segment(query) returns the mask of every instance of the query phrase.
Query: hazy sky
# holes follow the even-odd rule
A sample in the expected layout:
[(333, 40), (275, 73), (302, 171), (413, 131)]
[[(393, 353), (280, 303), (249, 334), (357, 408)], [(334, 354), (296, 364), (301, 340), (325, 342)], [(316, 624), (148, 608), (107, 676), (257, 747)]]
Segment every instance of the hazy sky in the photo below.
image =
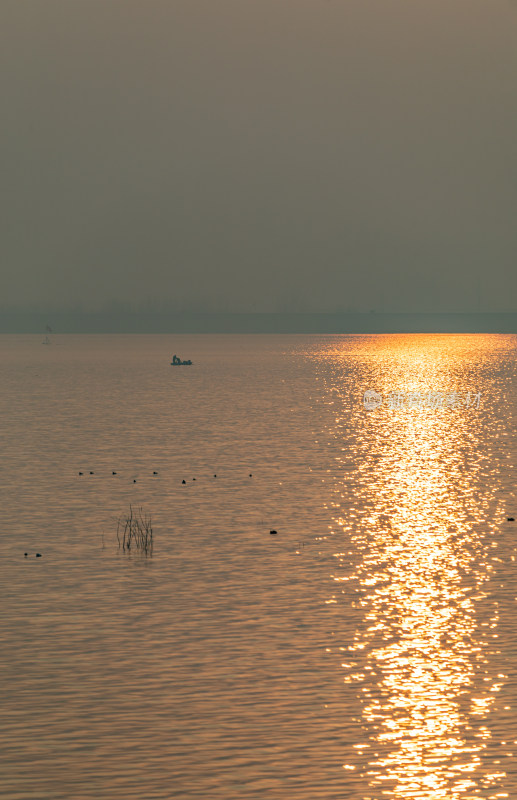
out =
[(112, 0), (0, 0), (1, 191), (0, 228), (0, 306), (99, 309), (116, 302), (157, 309), (244, 311), (365, 310), (408, 311), (517, 310), (517, 3), (509, 0)]

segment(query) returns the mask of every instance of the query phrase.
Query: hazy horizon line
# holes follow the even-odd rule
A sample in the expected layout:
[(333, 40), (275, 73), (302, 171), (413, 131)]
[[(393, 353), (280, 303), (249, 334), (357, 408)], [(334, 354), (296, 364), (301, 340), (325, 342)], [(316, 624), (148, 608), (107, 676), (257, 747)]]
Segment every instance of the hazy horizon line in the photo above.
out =
[(350, 334), (355, 333), (497, 333), (517, 334), (517, 312), (384, 312), (375, 310), (359, 312), (196, 312), (93, 311), (62, 310), (49, 313), (41, 311), (8, 311), (0, 309), (0, 334), (88, 333), (204, 333), (208, 334), (229, 333), (241, 334), (252, 333)]

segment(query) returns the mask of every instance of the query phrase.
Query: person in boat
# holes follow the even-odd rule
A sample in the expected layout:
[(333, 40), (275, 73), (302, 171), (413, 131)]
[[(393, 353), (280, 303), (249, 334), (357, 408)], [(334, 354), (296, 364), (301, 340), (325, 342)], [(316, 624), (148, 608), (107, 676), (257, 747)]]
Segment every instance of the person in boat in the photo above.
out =
[(173, 356), (172, 363), (173, 364), (180, 364), (181, 362), (181, 361), (178, 356), (174, 354)]

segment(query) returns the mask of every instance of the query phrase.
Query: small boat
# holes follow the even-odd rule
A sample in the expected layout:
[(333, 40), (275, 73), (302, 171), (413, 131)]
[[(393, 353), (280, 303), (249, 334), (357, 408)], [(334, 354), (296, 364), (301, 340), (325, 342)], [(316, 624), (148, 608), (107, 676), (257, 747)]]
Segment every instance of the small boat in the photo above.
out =
[(190, 360), (184, 360), (182, 361), (178, 356), (174, 355), (173, 359), (170, 363), (174, 366), (181, 365), (192, 365), (192, 361)]

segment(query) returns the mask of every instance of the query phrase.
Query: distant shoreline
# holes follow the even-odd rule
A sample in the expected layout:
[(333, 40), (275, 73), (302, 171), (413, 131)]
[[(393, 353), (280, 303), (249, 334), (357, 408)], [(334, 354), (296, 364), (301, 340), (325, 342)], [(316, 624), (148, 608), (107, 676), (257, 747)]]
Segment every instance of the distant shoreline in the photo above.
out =
[(0, 333), (44, 334), (46, 326), (50, 325), (54, 333), (108, 333), (261, 334), (343, 334), (404, 333), (504, 333), (517, 334), (517, 313), (383, 313), (379, 312), (361, 313), (207, 313), (97, 312), (41, 312), (0, 310)]

